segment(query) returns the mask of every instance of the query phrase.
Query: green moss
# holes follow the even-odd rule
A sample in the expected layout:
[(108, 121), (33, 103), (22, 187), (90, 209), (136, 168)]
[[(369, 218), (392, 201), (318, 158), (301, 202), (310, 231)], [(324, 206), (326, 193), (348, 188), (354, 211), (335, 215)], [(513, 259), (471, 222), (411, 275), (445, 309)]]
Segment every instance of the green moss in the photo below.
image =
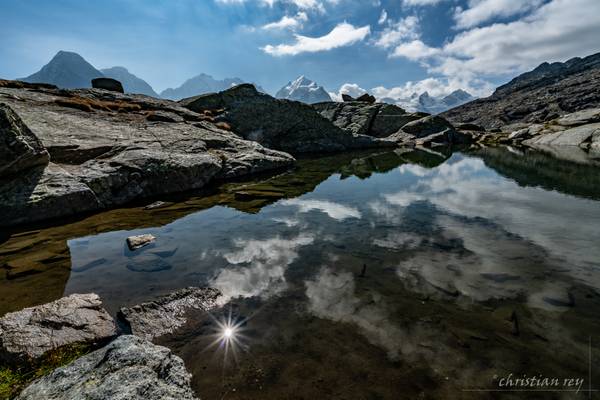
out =
[(14, 398), (30, 383), (34, 380), (48, 374), (57, 368), (68, 364), (91, 351), (90, 346), (83, 344), (76, 344), (67, 346), (48, 353), (40, 360), (30, 365), (18, 367), (0, 367), (0, 400), (5, 400)]

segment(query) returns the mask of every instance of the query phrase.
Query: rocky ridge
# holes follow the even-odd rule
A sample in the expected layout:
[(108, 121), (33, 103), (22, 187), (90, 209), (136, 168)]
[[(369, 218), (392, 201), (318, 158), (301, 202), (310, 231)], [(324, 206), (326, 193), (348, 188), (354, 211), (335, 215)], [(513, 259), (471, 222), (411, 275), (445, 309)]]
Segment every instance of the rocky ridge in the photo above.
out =
[(544, 63), (533, 70), (516, 77), (508, 83), (497, 88), (495, 92), (489, 97), (473, 101), (440, 114), (454, 124), (463, 123), (474, 123), (489, 129), (500, 128), (506, 125), (517, 123), (543, 123), (557, 118), (565, 114), (600, 106), (600, 53), (581, 58), (575, 58), (563, 63)]
[(258, 92), (251, 84), (243, 84), (219, 93), (203, 95), (182, 100), (178, 103), (184, 107), (196, 112), (203, 110), (223, 110), (218, 119), (226, 122), (231, 125), (233, 131), (240, 135), (245, 139), (255, 141), (269, 148), (290, 152), (294, 154), (314, 152), (333, 152), (357, 149), (393, 146), (393, 142), (377, 139), (369, 136), (349, 133), (334, 125), (309, 105), (294, 101), (282, 99), (276, 99), (266, 94)]

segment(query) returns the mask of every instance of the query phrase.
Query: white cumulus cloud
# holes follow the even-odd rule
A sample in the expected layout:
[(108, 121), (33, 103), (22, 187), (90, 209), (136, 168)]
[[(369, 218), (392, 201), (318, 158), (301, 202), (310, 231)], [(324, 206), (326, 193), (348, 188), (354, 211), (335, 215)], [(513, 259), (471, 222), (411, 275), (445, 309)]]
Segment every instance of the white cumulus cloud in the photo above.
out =
[(262, 26), (263, 29), (268, 30), (293, 29), (297, 29), (301, 27), (304, 22), (308, 21), (308, 17), (306, 12), (299, 12), (294, 16), (289, 16), (285, 15), (279, 20), (275, 22), (269, 23)]
[(266, 45), (261, 49), (266, 53), (275, 56), (295, 55), (303, 53), (309, 53), (327, 51), (337, 48), (351, 45), (360, 41), (364, 40), (366, 36), (370, 34), (370, 26), (356, 27), (346, 22), (337, 25), (332, 31), (325, 35), (320, 37), (309, 37), (295, 34), (295, 42), (290, 44)]
[(468, 28), (476, 26), (488, 21), (496, 17), (509, 17), (521, 13), (527, 12), (537, 8), (542, 4), (543, 0), (531, 0), (527, 1), (519, 0), (470, 0), (467, 8), (463, 9), (459, 7), (456, 8), (454, 17), (458, 28)]

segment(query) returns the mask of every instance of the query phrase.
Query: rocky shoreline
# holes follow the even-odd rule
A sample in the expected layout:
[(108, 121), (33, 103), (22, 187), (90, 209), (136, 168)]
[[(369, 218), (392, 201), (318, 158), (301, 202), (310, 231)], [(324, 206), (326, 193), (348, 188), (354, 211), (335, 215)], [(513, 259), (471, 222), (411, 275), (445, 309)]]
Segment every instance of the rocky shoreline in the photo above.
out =
[[(28, 84), (16, 81), (0, 81), (2, 163), (0, 167), (0, 225), (8, 226), (92, 212), (126, 204), (134, 200), (199, 189), (214, 181), (238, 178), (261, 172), (278, 170), (295, 164), (294, 155), (310, 152), (323, 153), (369, 148), (397, 146), (400, 141), (393, 137), (407, 121), (418, 122), (422, 115), (390, 119), (384, 111), (376, 115), (366, 111), (346, 124), (339, 121), (358, 109), (374, 107), (368, 102), (353, 102), (354, 108), (328, 117), (327, 113), (296, 101), (275, 99), (270, 96), (256, 91), (252, 85), (241, 85), (220, 93), (200, 96), (176, 102), (139, 95), (129, 95), (103, 89), (60, 90), (49, 85)], [(386, 126), (389, 138), (375, 137), (366, 129), (352, 130), (357, 124), (366, 127)], [(410, 115), (398, 107), (377, 105), (377, 109), (395, 108), (396, 115)], [(411, 146), (410, 138), (417, 139), (419, 135), (402, 136), (402, 144)], [(431, 137), (433, 143), (452, 137)]]
[[(100, 298), (95, 294), (74, 294), (46, 304), (7, 314), (0, 319), (0, 359), (16, 376), (29, 375), (33, 372), (41, 376), (35, 380), (23, 379), (20, 384), (27, 385), (16, 399), (63, 399), (86, 398), (135, 399), (197, 399), (190, 386), (190, 375), (186, 370), (182, 360), (165, 347), (155, 345), (151, 341), (160, 336), (171, 332), (184, 324), (189, 313), (194, 311), (207, 312), (216, 306), (215, 300), (221, 295), (218, 290), (210, 288), (186, 288), (141, 305), (122, 309), (116, 322), (102, 306)], [(50, 371), (46, 364), (50, 354), (69, 351), (77, 346), (93, 350), (69, 363)]]
[(376, 102), (370, 98), (307, 105), (296, 101), (277, 99), (257, 91), (251, 84), (243, 84), (219, 93), (197, 96), (177, 102), (95, 88), (89, 89), (63, 90), (44, 84), (32, 84), (16, 81), (0, 81), (0, 226), (14, 226), (94, 212), (164, 195), (201, 189), (214, 182), (241, 178), (263, 172), (274, 172), (294, 165), (296, 156), (307, 153), (327, 153), (376, 148), (413, 147), (431, 147), (473, 144), (512, 144), (529, 146), (552, 152), (547, 146), (569, 146), (570, 150), (579, 149), (592, 157), (600, 150), (599, 109), (590, 109), (562, 116), (544, 124), (517, 123), (488, 131), (473, 123), (452, 124), (440, 116), (407, 112), (398, 106)]

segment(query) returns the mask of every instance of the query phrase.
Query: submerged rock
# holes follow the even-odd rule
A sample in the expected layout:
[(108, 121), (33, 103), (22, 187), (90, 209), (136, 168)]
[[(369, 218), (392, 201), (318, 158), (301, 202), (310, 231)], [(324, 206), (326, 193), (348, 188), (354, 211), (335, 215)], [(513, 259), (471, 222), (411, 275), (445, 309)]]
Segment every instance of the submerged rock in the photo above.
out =
[(41, 399), (54, 400), (89, 399), (132, 400), (192, 400), (196, 398), (190, 386), (191, 375), (186, 371), (183, 361), (165, 347), (155, 345), (141, 338), (129, 334), (118, 338), (106, 346), (78, 359), (67, 366), (59, 368), (29, 385), (17, 398), (21, 400), (37, 400)]
[(173, 331), (187, 322), (187, 316), (189, 312), (194, 310), (207, 311), (214, 307), (217, 299), (222, 294), (219, 290), (211, 288), (201, 288), (189, 287), (191, 288), (182, 289), (154, 300), (128, 308), (121, 308), (118, 314), (118, 319), (124, 326), (126, 330), (133, 334), (150, 340)]
[(63, 346), (78, 343), (97, 344), (116, 336), (116, 326), (110, 314), (102, 307), (102, 303), (98, 295), (93, 294), (73, 294), (50, 303), (7, 314), (0, 319), (0, 360), (11, 363), (26, 363), (42, 357), (46, 352), (57, 349)]
[(144, 253), (140, 255), (132, 258), (127, 262), (126, 267), (129, 270), (135, 272), (156, 272), (168, 270), (172, 269), (172, 265), (165, 261), (163, 258), (156, 254), (152, 253)]
[(111, 78), (107, 78), (103, 77), (99, 78), (92, 79), (91, 83), (93, 88), (102, 89), (121, 93), (125, 93), (122, 84), (118, 80)]
[(149, 244), (155, 240), (156, 239), (154, 235), (148, 234), (143, 234), (141, 235), (131, 236), (126, 239), (127, 244), (130, 250), (136, 250)]
[(48, 164), (49, 160), (49, 154), (38, 139), (25, 124), (21, 119), (8, 105), (0, 103), (0, 177), (16, 174), (35, 166), (44, 165)]
[(353, 135), (341, 129), (330, 122), (309, 105), (294, 101), (274, 98), (266, 94), (258, 92), (251, 84), (243, 84), (219, 93), (208, 94), (185, 99), (178, 102), (183, 106), (197, 113), (202, 113), (206, 110), (226, 110), (218, 117), (231, 125), (232, 131), (246, 139), (256, 141), (269, 148), (286, 151), (294, 154), (310, 152), (334, 152), (355, 149), (389, 146), (393, 144), (366, 136)]

